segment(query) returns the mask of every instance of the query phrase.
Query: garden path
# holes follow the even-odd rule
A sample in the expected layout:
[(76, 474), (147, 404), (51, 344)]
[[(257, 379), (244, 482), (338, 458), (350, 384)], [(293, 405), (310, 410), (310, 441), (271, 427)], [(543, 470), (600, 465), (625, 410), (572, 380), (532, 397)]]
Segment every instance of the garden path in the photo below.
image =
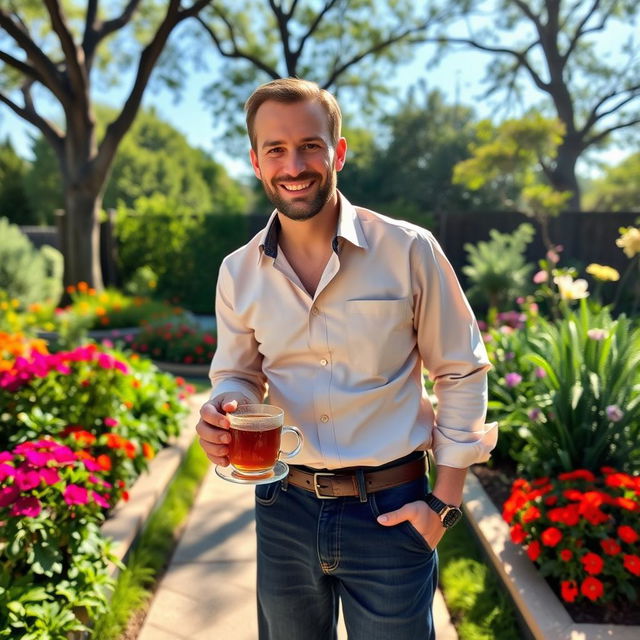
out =
[[(138, 640), (209, 640), (213, 638), (232, 638), (236, 640), (257, 640), (255, 593), (256, 550), (255, 544), (254, 499), (252, 489), (222, 481), (216, 476), (212, 467), (206, 476), (168, 570), (158, 588)], [(439, 590), (434, 605), (437, 640), (458, 640)], [(346, 632), (341, 620), (338, 640), (347, 640)]]

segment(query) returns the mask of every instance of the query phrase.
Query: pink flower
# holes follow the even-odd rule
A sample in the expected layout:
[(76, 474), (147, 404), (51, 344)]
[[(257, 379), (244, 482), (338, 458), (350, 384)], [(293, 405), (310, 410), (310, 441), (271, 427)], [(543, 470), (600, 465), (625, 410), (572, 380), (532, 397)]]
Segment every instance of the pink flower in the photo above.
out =
[(605, 410), (607, 417), (611, 422), (618, 422), (624, 417), (624, 412), (616, 405), (608, 405)]
[(591, 340), (601, 341), (607, 338), (609, 334), (607, 330), (600, 328), (592, 328), (587, 331), (587, 335)]
[(27, 467), (21, 467), (17, 469), (15, 479), (15, 485), (22, 491), (28, 491), (36, 487), (40, 484), (40, 474), (36, 471)]
[(535, 370), (535, 377), (539, 379), (546, 377), (546, 371), (541, 367), (537, 367)]
[(59, 482), (61, 478), (57, 470), (52, 468), (45, 468), (39, 470), (39, 474), (41, 479), (48, 485), (53, 485)]
[(17, 487), (12, 485), (4, 488), (0, 489), (0, 507), (5, 507), (13, 504), (18, 497), (20, 493)]
[(76, 460), (76, 455), (69, 447), (65, 446), (58, 446), (52, 453), (55, 460), (59, 463), (63, 464), (68, 462), (72, 462)]
[(102, 467), (94, 460), (85, 458), (82, 462), (87, 470), (92, 472), (97, 471), (101, 471)]
[(540, 284), (544, 283), (548, 281), (548, 272), (544, 270), (539, 270), (541, 271), (536, 272), (533, 277), (533, 282), (536, 284)]
[(8, 477), (12, 477), (16, 474), (16, 469), (12, 466), (5, 463), (0, 463), (0, 482), (2, 482)]
[(47, 462), (53, 457), (50, 453), (45, 453), (37, 451), (26, 451), (24, 455), (26, 460), (32, 465), (36, 467), (41, 467), (46, 466)]
[(111, 417), (105, 417), (103, 421), (106, 426), (111, 428), (117, 426), (118, 424), (118, 420)]
[(91, 494), (93, 499), (95, 503), (102, 507), (106, 509), (108, 509), (110, 506), (109, 502), (106, 500), (104, 496), (92, 490)]
[(77, 504), (86, 504), (89, 500), (87, 489), (78, 485), (70, 484), (65, 488), (63, 496), (66, 503), (70, 505)]
[(12, 458), (14, 457), (12, 453), (7, 451), (2, 451), (4, 452), (0, 452), (0, 463), (6, 462), (14, 459)]
[(35, 517), (39, 515), (42, 509), (41, 504), (37, 498), (33, 497), (24, 497), (17, 500), (13, 506), (10, 515), (13, 516)]
[(512, 388), (518, 385), (522, 381), (522, 377), (519, 373), (511, 372), (505, 375), (505, 383), (507, 387)]

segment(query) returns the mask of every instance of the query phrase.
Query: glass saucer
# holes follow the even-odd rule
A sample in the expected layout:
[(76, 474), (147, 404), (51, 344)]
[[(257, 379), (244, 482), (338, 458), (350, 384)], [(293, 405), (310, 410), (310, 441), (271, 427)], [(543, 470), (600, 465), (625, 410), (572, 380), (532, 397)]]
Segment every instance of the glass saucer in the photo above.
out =
[(289, 467), (285, 462), (278, 460), (272, 471), (267, 472), (263, 475), (257, 476), (246, 476), (235, 470), (231, 466), (223, 467), (216, 465), (215, 469), (215, 473), (222, 479), (236, 484), (255, 485), (270, 483), (281, 480), (287, 476), (289, 472)]

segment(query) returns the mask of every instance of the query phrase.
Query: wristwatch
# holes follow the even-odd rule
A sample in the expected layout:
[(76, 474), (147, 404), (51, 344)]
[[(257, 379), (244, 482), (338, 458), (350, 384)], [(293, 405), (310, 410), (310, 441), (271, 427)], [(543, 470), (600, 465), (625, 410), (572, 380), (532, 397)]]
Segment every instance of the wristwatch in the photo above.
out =
[(435, 496), (431, 493), (428, 493), (425, 498), (426, 503), (433, 511), (437, 513), (444, 528), (448, 529), (454, 526), (462, 517), (462, 512), (460, 508), (454, 505), (447, 504)]

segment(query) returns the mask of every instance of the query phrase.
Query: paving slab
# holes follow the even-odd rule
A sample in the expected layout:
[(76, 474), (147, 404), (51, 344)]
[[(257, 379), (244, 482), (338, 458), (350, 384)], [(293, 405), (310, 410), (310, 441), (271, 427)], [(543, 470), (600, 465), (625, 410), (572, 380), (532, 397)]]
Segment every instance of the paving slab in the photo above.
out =
[[(255, 594), (256, 552), (253, 488), (225, 482), (216, 476), (212, 467), (205, 478), (190, 514), (186, 527), (166, 573), (157, 590), (138, 640), (209, 640), (213, 638), (228, 637), (237, 640), (258, 640)], [(457, 635), (451, 623), (442, 595), (438, 592), (434, 606), (436, 621), (436, 633), (438, 640), (457, 640)], [(347, 640), (347, 635), (341, 618), (338, 633), (339, 640)]]

